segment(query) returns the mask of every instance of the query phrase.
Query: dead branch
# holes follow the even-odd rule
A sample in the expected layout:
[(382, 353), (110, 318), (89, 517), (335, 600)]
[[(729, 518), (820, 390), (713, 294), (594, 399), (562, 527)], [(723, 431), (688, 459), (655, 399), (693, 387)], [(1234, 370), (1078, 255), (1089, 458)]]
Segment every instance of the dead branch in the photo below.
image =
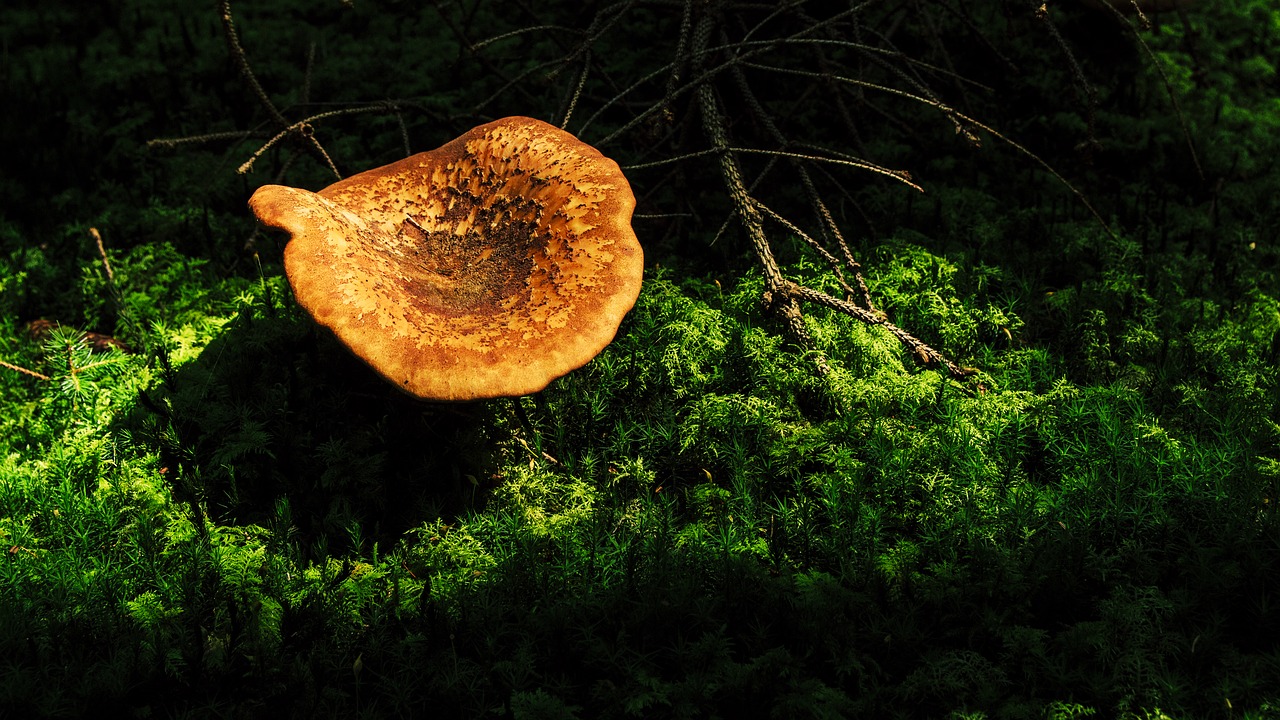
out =
[(0, 366), (13, 371), (47, 382), (52, 379), (48, 376), (37, 372), (2, 360), (0, 360)]
[[(802, 347), (811, 347), (811, 339), (804, 321), (799, 300), (817, 303), (868, 324), (884, 326), (926, 365), (945, 367), (951, 376), (958, 379), (966, 377), (969, 373), (911, 334), (889, 322), (884, 314), (874, 310), (859, 273), (859, 280), (869, 307), (865, 308), (847, 300), (842, 300), (786, 279), (780, 269), (763, 226), (763, 219), (766, 214), (802, 239), (833, 267), (842, 286), (852, 296), (854, 291), (844, 280), (838, 259), (796, 226), (752, 196), (745, 183), (734, 153), (749, 152), (749, 148), (734, 148), (728, 140), (725, 118), (714, 95), (712, 84), (704, 82), (696, 88), (696, 98), (704, 130), (717, 158), (721, 178), (731, 199), (735, 215), (744, 228), (765, 277), (763, 300), (768, 310), (780, 317), (793, 340)], [(710, 12), (700, 18), (694, 32), (694, 54), (705, 60), (705, 50), (714, 20)], [(786, 139), (758, 103), (748, 103), (757, 117), (779, 144), (786, 145)], [(774, 157), (786, 158), (794, 164), (800, 161), (834, 161), (830, 158), (779, 151), (758, 151)], [(862, 163), (839, 161), (880, 172), (920, 189), (903, 174)], [(824, 374), (830, 370), (820, 354), (816, 359), (820, 371)], [(744, 78), (739, 84), (745, 96), (752, 96)], [(855, 269), (860, 269), (845, 247), (844, 251)]]
[[(273, 103), (253, 73), (233, 22), (230, 6), (230, 0), (220, 0), (220, 14), (229, 49), (242, 77), (274, 123), (283, 130), (290, 130), (293, 126)], [(325, 163), (339, 180), (342, 176), (325, 150), (313, 134), (299, 133), (296, 135), (305, 140), (311, 152), (316, 155)]]
[[(313, 123), (319, 120), (346, 115), (374, 112), (392, 113), (398, 116), (399, 108), (393, 103), (379, 103), (367, 106), (328, 111), (310, 116), (287, 126), (254, 152), (249, 159), (238, 168), (237, 172), (242, 175), (250, 172), (255, 161), (283, 139), (292, 136), (312, 137), (314, 132)], [(326, 151), (317, 143), (316, 147), (331, 168), (336, 173), (336, 169)]]
[[(749, 195), (736, 161), (730, 150), (723, 117), (718, 107), (710, 83), (702, 83), (697, 88), (696, 94), (705, 132), (716, 152), (721, 176), (739, 219), (747, 233), (753, 249), (764, 273), (766, 285), (763, 299), (766, 306), (781, 317), (793, 339), (803, 347), (810, 347), (811, 341), (797, 301), (790, 293), (784, 292), (787, 286), (763, 229), (761, 213)], [(694, 52), (699, 53), (705, 48), (711, 31), (712, 21), (710, 14), (703, 14), (694, 32)], [(819, 367), (824, 373), (829, 371), (824, 359), (819, 359)]]
[[(1192, 161), (1201, 183), (1207, 185), (1207, 181), (1186, 116), (1181, 107), (1177, 93), (1162, 63), (1153, 50), (1140, 33), (1139, 28), (1148, 29), (1152, 26), (1138, 3), (1130, 0), (1139, 20), (1139, 24), (1137, 28), (1130, 24), (1121, 11), (1110, 2), (1103, 3), (1116, 19), (1128, 28), (1150, 61), (1152, 66), (1156, 71), (1169, 98), (1179, 122), (1180, 127)], [(1183, 15), (1184, 23), (1187, 18)]]

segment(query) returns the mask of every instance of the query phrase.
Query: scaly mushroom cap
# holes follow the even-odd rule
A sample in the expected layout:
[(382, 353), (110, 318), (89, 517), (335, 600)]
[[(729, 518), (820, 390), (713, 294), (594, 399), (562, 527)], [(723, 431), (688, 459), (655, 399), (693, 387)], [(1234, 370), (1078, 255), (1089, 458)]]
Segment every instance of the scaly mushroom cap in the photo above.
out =
[(341, 180), (317, 193), (281, 186), (261, 186), (248, 203), (261, 222), (291, 234), (284, 254), (285, 270), (300, 305), (367, 364), (401, 389), (420, 398), (453, 401), (534, 393), (564, 374), (587, 363), (609, 343), (640, 292), (644, 256), (629, 221), (636, 201), (617, 164), (564, 131), (531, 118), (513, 117), (482, 125), (440, 148)]

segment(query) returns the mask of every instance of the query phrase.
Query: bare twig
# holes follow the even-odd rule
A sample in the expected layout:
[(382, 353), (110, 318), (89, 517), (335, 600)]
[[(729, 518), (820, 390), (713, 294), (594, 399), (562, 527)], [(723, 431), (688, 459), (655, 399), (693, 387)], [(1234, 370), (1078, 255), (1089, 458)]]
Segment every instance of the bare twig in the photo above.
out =
[[(220, 0), (219, 6), (223, 26), (229, 49), (242, 77), (257, 98), (259, 102), (275, 124), (281, 128), (296, 131), (299, 124), (291, 124), (273, 103), (253, 73), (233, 22), (230, 6), (230, 0)], [(341, 175), (326, 151), (312, 134), (298, 133), (308, 144), (311, 151), (315, 154), (327, 165), (337, 178), (341, 179)]]
[[(799, 304), (801, 300), (820, 304), (866, 323), (883, 326), (925, 364), (944, 366), (952, 377), (964, 379), (969, 373), (908, 332), (890, 323), (883, 313), (793, 282), (783, 276), (763, 227), (763, 219), (766, 215), (803, 240), (832, 266), (841, 285), (851, 295), (855, 295), (852, 288), (844, 281), (839, 262), (832, 254), (792, 223), (754, 198), (745, 183), (735, 157), (737, 153), (758, 152), (769, 155), (772, 161), (784, 157), (802, 170), (797, 161), (839, 162), (882, 172), (919, 189), (905, 173), (897, 173), (866, 163), (781, 151), (763, 151), (733, 147), (728, 138), (725, 119), (715, 97), (711, 83), (704, 81), (697, 85), (695, 93), (704, 131), (718, 159), (719, 173), (733, 204), (735, 216), (742, 224), (764, 275), (765, 286), (763, 299), (766, 307), (781, 318), (788, 332), (799, 345), (809, 347), (811, 341)], [(744, 78), (739, 78), (740, 89), (757, 118), (780, 145), (787, 145), (786, 139), (754, 97)], [(701, 61), (706, 59), (705, 49), (713, 21), (709, 12), (700, 18), (694, 34), (694, 53)], [(824, 358), (819, 354), (815, 359), (821, 373), (830, 371)], [(736, 73), (734, 57), (720, 67), (729, 67)], [(845, 245), (844, 252), (855, 269), (861, 268), (852, 259)], [(859, 277), (863, 297), (869, 302), (869, 295)], [(827, 212), (826, 218), (832, 228), (837, 228)]]
[(943, 365), (953, 378), (959, 380), (974, 374), (975, 370), (958, 366), (941, 353), (921, 341), (910, 333), (888, 321), (883, 313), (869, 311), (852, 303), (795, 283), (789, 283), (785, 290), (790, 296), (825, 306), (855, 318), (867, 324), (882, 326), (892, 334), (918, 358), (923, 365)]
[(572, 92), (563, 115), (563, 118), (559, 126), (562, 129), (566, 128), (574, 110), (575, 110), (578, 102), (586, 83), (591, 67), (591, 54), (589, 49), (583, 53), (583, 65), (576, 84)]
[[(766, 306), (779, 315), (795, 341), (803, 347), (810, 347), (811, 341), (798, 304), (792, 295), (784, 291), (787, 286), (764, 232), (759, 208), (749, 195), (736, 161), (731, 151), (724, 124), (724, 119), (718, 107), (710, 84), (705, 82), (698, 85), (696, 93), (704, 130), (717, 154), (721, 177), (733, 203), (737, 216), (742, 223), (764, 273), (766, 285), (763, 300)], [(711, 16), (707, 13), (699, 21), (694, 33), (695, 54), (706, 47), (712, 24)], [(819, 370), (825, 375), (829, 370), (824, 358), (817, 357)]]
[(51, 381), (50, 377), (29, 369), (1, 360), (0, 361), (0, 366), (13, 371), (30, 376), (43, 381)]
[(148, 148), (172, 148), (180, 145), (229, 140), (242, 140), (260, 134), (253, 131), (229, 131), (203, 134), (176, 138), (158, 138), (150, 140), (146, 143)]
[(489, 45), (514, 37), (530, 33), (547, 31), (551, 31), (557, 33), (580, 32), (574, 29), (553, 25), (537, 25), (517, 29), (491, 37), (470, 45), (468, 49), (474, 52), (484, 48)]
[[(296, 134), (306, 137), (310, 137), (314, 130), (311, 124), (316, 121), (332, 117), (373, 112), (380, 112), (398, 114), (398, 109), (393, 103), (379, 103), (367, 106), (328, 111), (310, 116), (288, 126), (271, 138), (263, 145), (244, 163), (236, 171), (242, 175), (251, 172), (254, 162), (272, 147), (285, 138)], [(317, 147), (334, 173), (341, 177), (332, 161), (322, 147), (317, 143)]]
[[(945, 366), (952, 377), (960, 379), (971, 374), (908, 332), (889, 322), (883, 313), (867, 309), (785, 279), (781, 272), (763, 229), (761, 204), (751, 198), (742, 180), (740, 171), (729, 150), (723, 127), (723, 117), (715, 104), (710, 86), (703, 86), (697, 92), (707, 132), (714, 146), (720, 150), (719, 163), (722, 178), (734, 204), (737, 217), (743, 224), (764, 273), (766, 285), (763, 298), (767, 308), (778, 314), (797, 343), (807, 348), (811, 342), (798, 301), (803, 300), (820, 304), (848, 315), (865, 323), (884, 326), (925, 364)], [(820, 356), (817, 360), (820, 370), (825, 374), (829, 369)]]
[[(1131, 25), (1120, 10), (1112, 2), (1104, 2), (1107, 8), (1133, 35), (1147, 56), (1159, 76), (1179, 121), (1181, 131), (1197, 174), (1202, 184), (1208, 184), (1197, 152), (1186, 116), (1182, 109), (1176, 92), (1168, 75), (1159, 59), (1139, 31)], [(1141, 27), (1150, 27), (1150, 22), (1143, 13), (1138, 3), (1130, 0), (1132, 8), (1136, 10)]]
[(784, 217), (766, 206), (762, 202), (755, 200), (756, 205), (762, 213), (784, 227), (794, 235), (802, 240), (831, 266), (841, 287), (850, 295), (854, 294), (853, 289), (848, 285), (839, 262), (828, 250), (802, 230)]
[[(861, 266), (852, 256), (843, 235), (816, 189), (807, 167), (796, 158), (791, 158), (791, 165), (800, 178), (808, 199), (821, 220), (824, 233), (832, 236), (836, 241), (850, 270), (855, 274), (856, 281), (861, 291), (861, 298), (867, 308), (875, 310), (861, 272)], [(739, 65), (735, 65), (729, 70), (736, 85), (757, 118), (780, 146), (787, 147), (790, 143), (759, 101)], [(819, 251), (832, 267), (842, 285), (851, 296), (854, 292), (846, 283), (841, 266), (837, 260), (805, 235), (799, 234)], [(729, 40), (722, 34), (722, 42)], [(776, 219), (783, 219), (775, 214)], [(794, 232), (800, 233), (797, 227)]]
[(789, 159), (848, 166), (882, 175), (904, 184), (923, 193), (923, 188), (912, 181), (910, 173), (906, 171), (888, 169), (866, 161), (847, 156), (843, 158), (824, 157), (816, 155), (795, 153), (778, 150), (734, 146), (723, 148), (711, 148), (684, 154), (646, 163), (628, 165), (623, 168), (629, 170), (646, 169), (719, 153), (723, 151), (738, 154), (756, 154)]
[(242, 77), (257, 98), (260, 104), (276, 124), (283, 127), (289, 124), (284, 116), (273, 103), (257, 79), (250, 66), (234, 25), (230, 7), (230, 0), (220, 0), (220, 14), (229, 49), (233, 58)]
[(90, 227), (88, 231), (95, 242), (105, 273), (108, 285), (114, 295), (116, 290), (114, 274), (109, 261), (101, 234), (96, 227)]
[[(934, 100), (892, 87), (853, 78), (835, 75), (826, 76), (835, 81), (866, 88), (912, 100), (935, 108), (955, 121), (960, 120), (974, 127), (985, 131), (1013, 148), (1049, 173), (1068, 189), (1110, 235), (1114, 236), (1115, 232), (1088, 200), (1077, 188), (1048, 163), (1024, 146), (993, 128), (961, 112), (938, 100)], [(779, 73), (810, 77), (820, 77), (818, 73), (803, 70), (751, 64), (749, 67), (768, 70)]]
[(691, 58), (688, 49), (689, 41), (692, 31), (692, 20), (694, 5), (694, 0), (686, 0), (683, 4), (679, 35), (674, 53), (674, 61), (667, 67), (671, 68), (662, 102), (663, 108), (669, 110), (676, 88), (680, 80), (683, 69), (690, 64)]
[(310, 102), (310, 96), (316, 51), (316, 44), (313, 40), (309, 45), (306, 61), (303, 83), (300, 94), (300, 99), (303, 104)]
[[(1092, 84), (1089, 82), (1070, 47), (1061, 35), (1047, 12), (1041, 12), (1035, 9), (1033, 14), (1052, 38), (1070, 67), (1073, 81), (1083, 94), (1086, 106), (1086, 122), (1089, 144), (1096, 144), (1096, 119), (1097, 93)], [(1035, 0), (1028, 0), (1027, 5), (1032, 8), (1039, 8)]]

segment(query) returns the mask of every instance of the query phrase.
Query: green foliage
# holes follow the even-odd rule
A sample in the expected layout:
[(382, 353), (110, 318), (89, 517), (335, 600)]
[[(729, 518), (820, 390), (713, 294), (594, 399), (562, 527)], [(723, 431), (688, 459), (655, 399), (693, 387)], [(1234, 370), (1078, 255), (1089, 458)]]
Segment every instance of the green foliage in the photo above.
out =
[[(1234, 397), (1235, 417), (1212, 415), (1188, 402), (1157, 404), (1123, 381), (1081, 386), (1062, 376), (1043, 351), (977, 347), (992, 358), (978, 389), (907, 368), (896, 341), (839, 315), (809, 315), (818, 347), (834, 369), (825, 379), (753, 320), (758, 278), (727, 291), (657, 273), (616, 340), (595, 362), (558, 382), (518, 421), (504, 400), (469, 411), (477, 423), (438, 446), (452, 461), (428, 464), (390, 448), (385, 413), (409, 412), (390, 394), (353, 415), (352, 397), (381, 387), (346, 365), (346, 387), (318, 367), (342, 360), (339, 349), (305, 340), (311, 327), (284, 304), (278, 279), (255, 288), (233, 280), (203, 291), (225, 312), (175, 328), (156, 320), (145, 356), (90, 352), (74, 330), (55, 331), (42, 350), (57, 373), (37, 396), (36, 445), (8, 451), (4, 473), (6, 647), (29, 649), (8, 656), (8, 704), (56, 715), (102, 694), (134, 708), (166, 701), (131, 694), (130, 687), (182, 687), (210, 700), (231, 691), (267, 704), (303, 695), (309, 712), (326, 712), (369, 697), (404, 711), (428, 702), (474, 715), (505, 707), (518, 716), (685, 715), (763, 707), (783, 716), (837, 717), (909, 706), (965, 715), (1085, 717), (1096, 708), (1197, 707), (1198, 688), (1218, 688), (1236, 703), (1260, 702), (1275, 656), (1240, 644), (1272, 620), (1264, 613), (1275, 544), (1276, 427), (1266, 422), (1269, 377), (1222, 375), (1214, 390)], [(982, 327), (994, 310), (959, 293), (971, 271), (913, 245), (893, 243), (871, 281), (887, 297), (909, 299), (923, 268), (937, 268), (925, 308), (964, 328)], [(1271, 332), (1275, 303), (1260, 295), (1259, 308), (1229, 324), (1200, 322), (1218, 341), (1204, 357), (1249, 368), (1260, 350), (1246, 339)], [(401, 472), (427, 488), (407, 534), (388, 527), (384, 500)], [(489, 438), (491, 456), (467, 459), (467, 436)], [(452, 411), (414, 407), (421, 431)], [(305, 460), (292, 437), (326, 437)], [(1200, 664), (1170, 663), (1194, 644)], [(86, 638), (71, 645), (21, 639)], [(35, 631), (19, 618), (46, 618)]]

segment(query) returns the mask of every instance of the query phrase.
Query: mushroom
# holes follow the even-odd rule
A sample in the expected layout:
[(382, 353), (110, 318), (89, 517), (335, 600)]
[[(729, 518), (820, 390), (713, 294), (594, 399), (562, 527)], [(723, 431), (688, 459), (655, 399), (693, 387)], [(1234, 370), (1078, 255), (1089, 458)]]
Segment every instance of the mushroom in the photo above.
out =
[(437, 149), (353, 176), (316, 192), (275, 185), (259, 187), (248, 203), (261, 222), (291, 235), (284, 252), (286, 274), (300, 305), (354, 354), (403, 391), (425, 400), (462, 401), (533, 393), (588, 362), (613, 340), (621, 321), (637, 300), (643, 274), (643, 253), (630, 224), (635, 199), (617, 164), (570, 134), (538, 120), (513, 116), (482, 125)]

